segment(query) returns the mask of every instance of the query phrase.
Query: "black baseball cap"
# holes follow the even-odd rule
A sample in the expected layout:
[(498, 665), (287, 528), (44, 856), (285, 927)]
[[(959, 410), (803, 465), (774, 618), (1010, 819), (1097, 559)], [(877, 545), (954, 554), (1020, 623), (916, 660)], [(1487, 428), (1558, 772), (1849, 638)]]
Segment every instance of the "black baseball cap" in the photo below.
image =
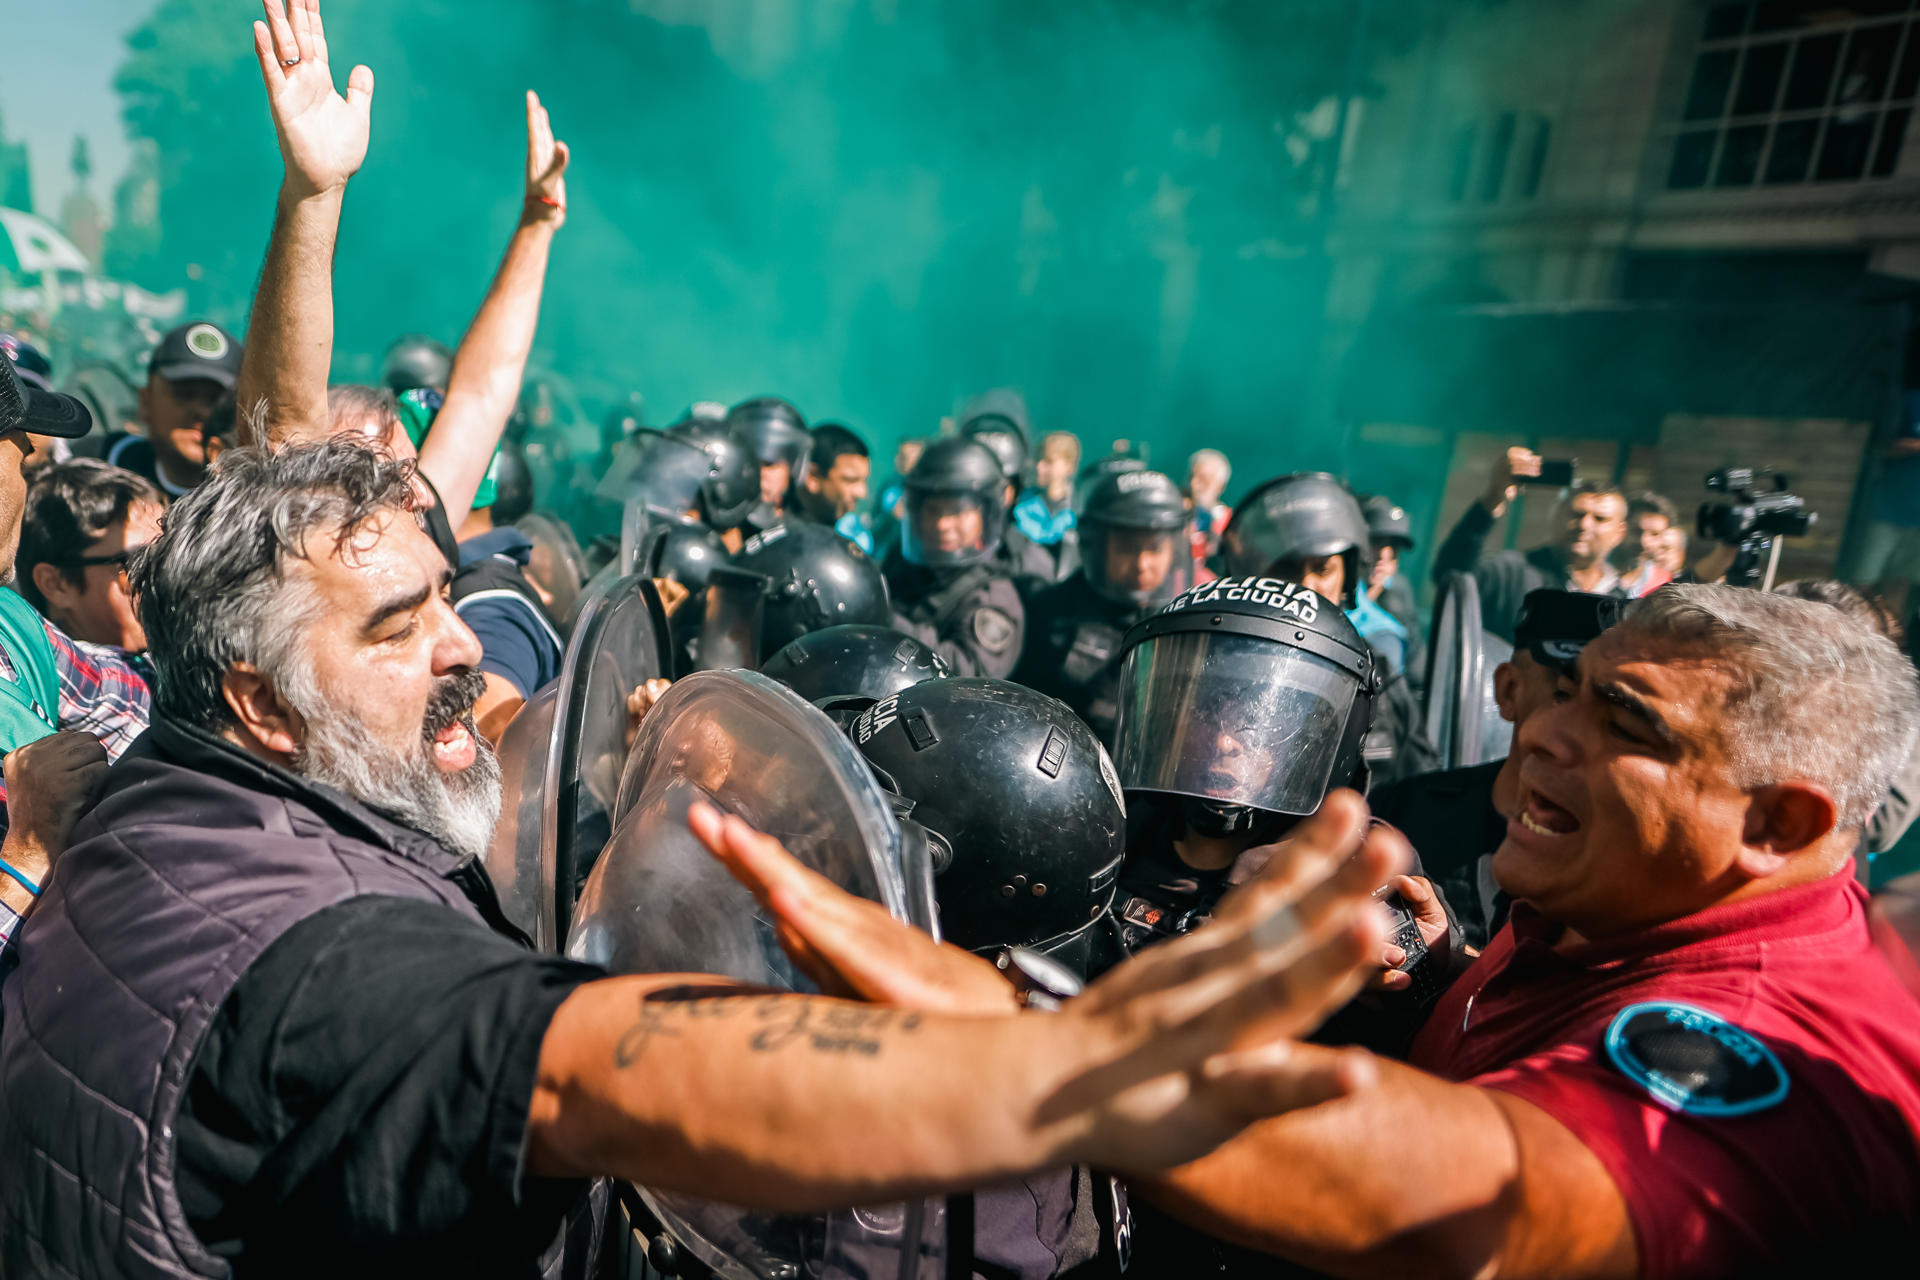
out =
[(70, 396), (24, 384), (17, 375), (11, 359), (0, 359), (0, 433), (17, 430), (43, 436), (77, 438), (87, 435), (92, 428), (92, 416), (82, 402)]
[(163, 337), (151, 357), (149, 373), (170, 381), (209, 379), (230, 390), (237, 382), (242, 362), (243, 349), (240, 342), (220, 327), (208, 322), (195, 322), (175, 329)]
[(1576, 674), (1578, 657), (1584, 647), (1624, 617), (1631, 602), (1619, 597), (1554, 589), (1537, 589), (1526, 594), (1515, 628), (1516, 650), (1524, 649), (1538, 662), (1570, 676)]

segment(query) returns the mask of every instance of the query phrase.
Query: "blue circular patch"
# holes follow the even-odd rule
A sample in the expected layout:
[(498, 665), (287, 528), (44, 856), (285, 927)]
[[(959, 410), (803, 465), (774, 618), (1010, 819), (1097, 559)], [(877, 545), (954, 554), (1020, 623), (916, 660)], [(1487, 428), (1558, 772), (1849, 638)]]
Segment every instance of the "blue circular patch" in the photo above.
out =
[(1609, 1026), (1603, 1043), (1614, 1066), (1670, 1110), (1705, 1116), (1741, 1116), (1771, 1108), (1788, 1096), (1789, 1079), (1776, 1054), (1753, 1034), (1708, 1011), (1680, 1003), (1654, 1002), (1633, 1004), (1621, 1010)]

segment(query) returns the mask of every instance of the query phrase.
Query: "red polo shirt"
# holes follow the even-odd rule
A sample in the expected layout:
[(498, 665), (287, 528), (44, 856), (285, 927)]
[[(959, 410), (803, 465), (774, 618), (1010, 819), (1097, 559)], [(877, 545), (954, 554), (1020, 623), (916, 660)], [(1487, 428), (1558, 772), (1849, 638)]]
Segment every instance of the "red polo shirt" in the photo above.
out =
[(1560, 929), (1521, 903), (1482, 957), (1442, 998), (1413, 1047), (1412, 1063), (1444, 1077), (1510, 1093), (1545, 1110), (1581, 1140), (1608, 1170), (1631, 1212), (1644, 1276), (1721, 1276), (1810, 1267), (1804, 1274), (1841, 1274), (1843, 1258), (1865, 1257), (1899, 1239), (1904, 1253), (1920, 1214), (1920, 1008), (1872, 945), (1862, 888), (1845, 875), (1704, 912), (1630, 936), (1554, 950)]

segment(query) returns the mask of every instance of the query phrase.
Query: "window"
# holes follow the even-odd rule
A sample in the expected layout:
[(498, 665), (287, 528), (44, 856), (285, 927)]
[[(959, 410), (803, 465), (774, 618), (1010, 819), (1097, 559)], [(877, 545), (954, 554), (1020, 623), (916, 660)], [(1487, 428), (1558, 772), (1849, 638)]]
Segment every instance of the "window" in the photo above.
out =
[(1546, 169), (1552, 134), (1551, 121), (1545, 116), (1530, 112), (1502, 111), (1486, 119), (1466, 122), (1453, 131), (1445, 169), (1445, 191), (1451, 203), (1497, 204), (1504, 201), (1531, 200), (1538, 195)]
[(1920, 86), (1920, 0), (1770, 0), (1760, 3), (1718, 3), (1706, 7), (1700, 41), (1674, 130), (1666, 184), (1669, 190), (1729, 189), (1814, 182), (1848, 182), (1892, 176)]

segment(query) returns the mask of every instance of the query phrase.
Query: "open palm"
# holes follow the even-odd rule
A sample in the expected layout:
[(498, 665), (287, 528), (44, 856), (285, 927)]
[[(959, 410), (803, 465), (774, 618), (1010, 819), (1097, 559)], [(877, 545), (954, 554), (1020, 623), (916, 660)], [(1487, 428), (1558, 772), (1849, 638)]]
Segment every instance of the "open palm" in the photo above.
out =
[(263, 0), (267, 21), (254, 23), (255, 45), (289, 182), (314, 194), (342, 188), (363, 163), (368, 149), (374, 76), (366, 66), (353, 67), (345, 97), (335, 91), (318, 0)]

